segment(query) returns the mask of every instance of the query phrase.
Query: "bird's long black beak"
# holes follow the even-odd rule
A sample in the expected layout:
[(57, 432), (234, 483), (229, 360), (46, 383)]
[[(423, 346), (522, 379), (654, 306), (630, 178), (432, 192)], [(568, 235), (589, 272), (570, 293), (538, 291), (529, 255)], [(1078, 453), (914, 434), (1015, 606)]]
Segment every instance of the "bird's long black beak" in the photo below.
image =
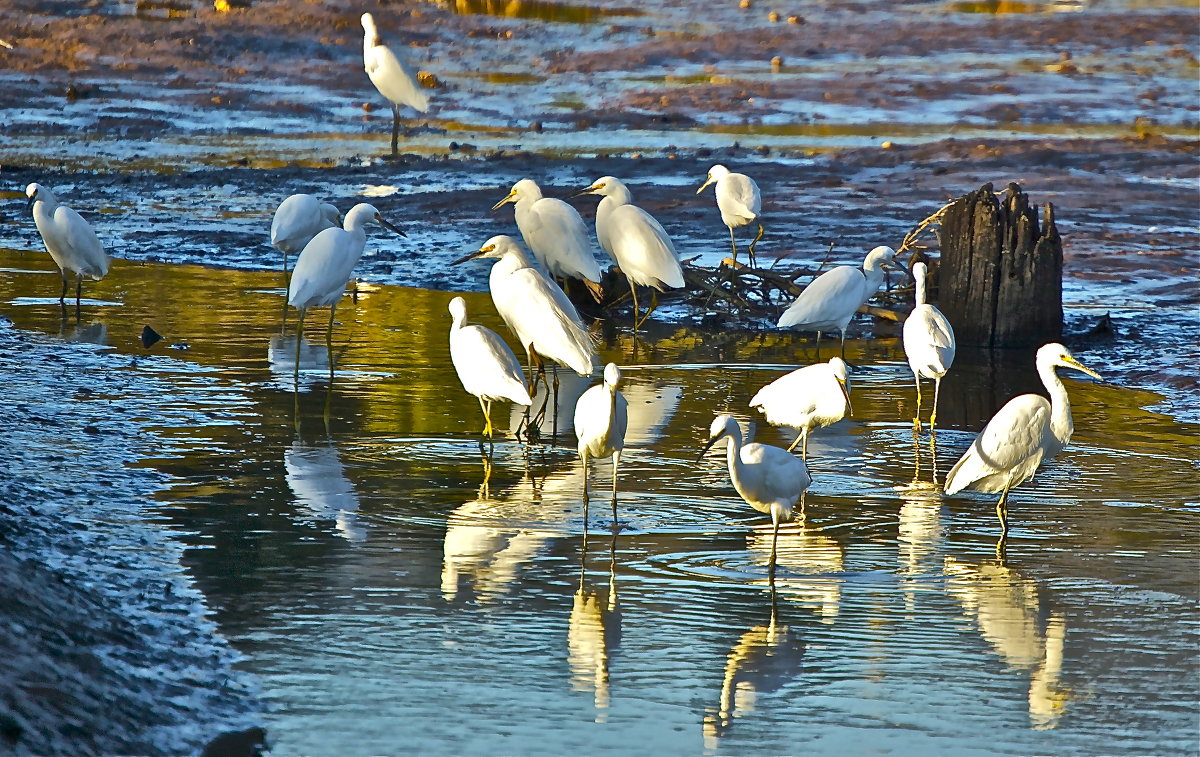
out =
[(31, 209), (36, 199), (36, 195), (32, 196), (27, 196), (25, 205), (27, 211)]
[(715, 438), (710, 438), (700, 452), (696, 460), (696, 464), (700, 462), (708, 452), (721, 437), (713, 437)]
[(853, 416), (853, 410), (848, 387), (845, 382), (838, 380), (839, 387), (845, 399), (846, 399), (848, 414)]
[(477, 250), (453, 261), (450, 265), (457, 265), (482, 256), (487, 250)]
[(385, 228), (403, 237), (407, 237), (404, 231), (381, 217), (377, 216), (377, 221)]

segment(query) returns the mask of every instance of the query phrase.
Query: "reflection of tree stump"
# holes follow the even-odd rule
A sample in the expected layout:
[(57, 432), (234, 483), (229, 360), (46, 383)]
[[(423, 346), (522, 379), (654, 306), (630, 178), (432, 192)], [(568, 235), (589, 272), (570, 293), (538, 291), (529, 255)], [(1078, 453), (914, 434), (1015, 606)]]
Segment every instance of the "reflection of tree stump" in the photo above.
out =
[(1036, 208), (1030, 207), (1027, 197), (1016, 184), (1010, 183), (1004, 197), (997, 198), (990, 183), (958, 199), (947, 209), (939, 230), (940, 261), (938, 306), (953, 324), (959, 345), (997, 348), (1036, 346), (1061, 339), (1063, 318), (1061, 296), (1062, 244), (1053, 219), (1053, 206), (1047, 202), (1044, 213), (1045, 229), (1040, 231)]

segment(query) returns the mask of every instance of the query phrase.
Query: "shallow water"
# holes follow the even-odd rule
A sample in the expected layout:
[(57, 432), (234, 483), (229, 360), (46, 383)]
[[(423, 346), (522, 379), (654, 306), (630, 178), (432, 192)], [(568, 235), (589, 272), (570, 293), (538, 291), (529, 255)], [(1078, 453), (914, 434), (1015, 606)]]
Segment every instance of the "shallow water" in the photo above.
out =
[[(914, 457), (920, 448), (920, 483), (933, 477), (927, 436), (913, 442), (911, 378), (895, 338), (849, 342), (855, 416), (816, 434), (809, 444), (814, 480), (802, 519), (783, 530), (774, 593), (767, 577), (770, 525), (736, 498), (718, 455), (694, 462), (714, 409), (744, 414), (751, 392), (812, 354), (802, 341), (780, 334), (706, 334), (661, 322), (636, 342), (621, 328), (603, 336), (601, 357), (625, 365), (631, 421), (617, 507), (620, 532), (611, 536), (607, 463), (595, 466), (586, 537), (581, 472), (570, 441), (568, 406), (559, 412), (559, 438), (525, 446), (510, 438), (519, 417), (499, 407), (493, 415), (503, 434), (486, 463), (477, 442), (479, 405), (456, 385), (446, 347), (449, 293), (380, 285), (341, 305), (331, 355), (316, 315), (302, 344), (299, 392), (293, 383), (294, 335), (280, 335), (281, 275), (119, 261), (106, 281), (87, 285), (82, 320), (61, 319), (45, 255), (7, 253), (0, 258), (0, 296), (16, 326), (104, 344), (129, 357), (131, 370), (156, 370), (138, 336), (148, 324), (166, 337), (151, 350), (184, 360), (194, 375), (175, 369), (172, 380), (195, 422), (157, 429), (172, 444), (152, 465), (173, 478), (158, 508), (188, 547), (185, 558), (221, 628), (259, 680), (272, 713), (266, 724), (277, 753), (627, 753), (631, 744), (659, 753), (1098, 753), (1187, 753), (1196, 749), (1196, 603), (1197, 427), (1153, 411), (1158, 395), (1122, 386), (1129, 376), (1102, 348), (1075, 351), (1113, 383), (1099, 384), (1066, 372), (1077, 427), (1072, 445), (1013, 496), (1007, 560), (997, 560), (994, 495), (943, 496), (914, 480)], [(945, 381), (936, 450), (939, 477), (1004, 399), (1037, 386), (1027, 356), (1006, 355), (998, 366), (966, 353)], [(503, 332), (485, 295), (467, 294), (472, 317)], [(588, 382), (564, 376), (560, 398), (567, 406)], [(786, 432), (757, 424), (759, 440), (785, 445)]]

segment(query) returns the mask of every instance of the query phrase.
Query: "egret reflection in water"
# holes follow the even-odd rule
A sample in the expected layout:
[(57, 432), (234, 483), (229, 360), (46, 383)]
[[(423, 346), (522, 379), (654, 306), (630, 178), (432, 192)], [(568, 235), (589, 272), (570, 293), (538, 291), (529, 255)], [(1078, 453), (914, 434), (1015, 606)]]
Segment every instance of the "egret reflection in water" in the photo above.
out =
[(102, 322), (81, 323), (77, 321), (71, 323), (64, 316), (60, 327), (59, 336), (68, 342), (87, 343), (103, 346), (108, 346), (108, 334), (107, 325)]
[[(806, 608), (817, 614), (823, 623), (833, 624), (839, 614), (845, 561), (844, 549), (837, 541), (811, 528), (802, 512), (798, 512), (794, 520), (780, 525), (775, 564), (780, 573), (773, 583), (774, 589), (782, 598)], [(769, 524), (758, 524), (747, 537), (747, 544), (755, 563), (765, 566), (770, 564), (773, 527)]]
[(773, 577), (769, 580), (770, 610), (766, 625), (756, 625), (741, 635), (727, 656), (718, 707), (705, 715), (702, 727), (706, 749), (713, 750), (719, 748), (719, 738), (728, 733), (737, 718), (742, 717), (766, 705), (758, 700), (760, 696), (776, 692), (793, 681), (802, 673), (806, 643), (787, 625), (779, 620), (777, 593)]
[[(625, 440), (628, 447), (646, 446), (660, 439), (677, 409), (684, 390), (680, 385), (653, 380), (643, 376), (639, 370), (623, 367), (624, 377), (621, 390), (627, 401), (628, 420)], [(560, 371), (559, 376), (560, 383), (556, 406), (549, 406), (543, 414), (540, 410), (543, 402), (554, 403), (554, 393), (540, 393), (535, 399), (530, 419), (526, 421), (544, 435), (548, 435), (556, 429), (559, 435), (572, 435), (574, 410), (579, 398), (594, 381), (589, 377), (580, 377), (568, 371)], [(527, 408), (513, 405), (510, 412), (510, 429), (520, 428)], [(555, 427), (555, 407), (557, 408), (557, 427)]]
[(293, 334), (276, 334), (271, 337), (268, 345), (267, 356), (270, 372), (279, 386), (292, 390), (308, 389), (322, 380), (331, 380), (333, 375), (334, 361), (327, 346), (323, 343), (310, 341), (304, 337)]
[(1031, 727), (1041, 730), (1055, 728), (1072, 693), (1060, 683), (1066, 627), (1065, 615), (1043, 597), (1036, 582), (997, 560), (974, 565), (945, 556), (946, 590), (962, 605), (965, 615), (976, 624), (981, 635), (1008, 666), (1029, 674), (1028, 705)]
[(350, 542), (361, 542), (367, 538), (366, 530), (358, 520), (359, 499), (352, 483), (347, 477), (337, 447), (331, 439), (309, 444), (298, 438), (284, 453), (285, 476), (287, 484), (294, 496), (295, 504), (307, 512), (319, 523), (332, 521), (338, 534)]
[(579, 583), (573, 597), (567, 635), (568, 653), (572, 689), (576, 691), (590, 691), (594, 693), (595, 723), (607, 722), (607, 709), (610, 703), (609, 665), (613, 654), (619, 645), (621, 637), (621, 618), (616, 579), (616, 532), (609, 539), (607, 586), (588, 584), (587, 576), (588, 539), (586, 529), (581, 546)]

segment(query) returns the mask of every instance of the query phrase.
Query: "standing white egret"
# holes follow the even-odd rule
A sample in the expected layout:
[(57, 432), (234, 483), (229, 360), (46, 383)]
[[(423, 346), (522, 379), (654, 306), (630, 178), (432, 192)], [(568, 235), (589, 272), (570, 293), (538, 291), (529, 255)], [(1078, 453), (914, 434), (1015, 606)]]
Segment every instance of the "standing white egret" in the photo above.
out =
[(1003, 492), (995, 510), (1002, 526), (1001, 543), (1008, 533), (1006, 501), (1009, 489), (1031, 478), (1043, 461), (1052, 458), (1066, 446), (1074, 430), (1068, 393), (1054, 369), (1059, 366), (1073, 368), (1099, 379), (1099, 374), (1078, 362), (1062, 344), (1050, 343), (1041, 347), (1036, 353), (1036, 365), (1039, 376), (1050, 395), (1050, 401), (1038, 394), (1026, 394), (1013, 398), (996, 413), (976, 438), (971, 446), (947, 474), (944, 489), (947, 494), (954, 494), (968, 487), (984, 492)]
[(26, 188), (27, 204), (31, 206), (34, 221), (48, 252), (60, 270), (62, 281), (60, 304), (65, 309), (65, 299), (69, 283), (68, 270), (76, 275), (76, 315), (80, 310), (82, 281), (85, 276), (93, 280), (100, 280), (108, 273), (110, 261), (90, 224), (71, 208), (61, 204), (51, 190), (36, 183), (31, 183)]
[[(603, 197), (597, 208), (596, 227), (599, 244), (616, 262), (628, 279), (633, 299), (635, 329), (640, 327), (657, 306), (656, 292), (669, 288), (680, 288), (684, 286), (683, 272), (672, 241), (659, 222), (643, 209), (632, 204), (632, 196), (623, 182), (611, 176), (604, 176), (577, 194), (597, 194)], [(652, 304), (639, 321), (635, 284), (652, 287)]]
[(287, 272), (287, 259), (289, 254), (298, 254), (316, 234), (327, 228), (340, 228), (343, 220), (337, 208), (331, 204), (322, 202), (317, 198), (308, 194), (293, 194), (282, 201), (276, 210), (272, 220), (270, 240), (272, 245), (284, 253), (283, 268)]
[[(358, 203), (346, 214), (343, 228), (330, 228), (320, 231), (302, 250), (295, 263), (289, 287), (288, 303), (301, 313), (297, 334), (302, 336), (304, 319), (308, 308), (330, 305), (330, 314), (326, 344), (332, 344), (332, 330), (336, 308), (355, 266), (365, 249), (366, 235), (365, 226), (373, 221), (404, 237), (404, 232), (384, 219), (375, 207), (366, 203)], [(299, 371), (299, 347), (301, 340), (297, 339), (296, 371)]]
[(935, 382), (935, 398), (930, 420), (931, 434), (935, 426), (940, 382), (952, 365), (956, 351), (954, 331), (947, 318), (935, 306), (926, 303), (926, 281), (927, 265), (919, 261), (912, 268), (915, 285), (915, 306), (903, 324), (903, 347), (915, 379), (917, 398), (917, 411), (913, 423), (915, 432), (919, 433), (921, 428), (920, 412), (921, 404), (920, 378), (932, 378)]
[(526, 245), (550, 275), (554, 277), (581, 279), (596, 302), (601, 302), (603, 291), (599, 283), (602, 275), (598, 263), (592, 253), (590, 240), (583, 219), (575, 208), (560, 199), (544, 197), (541, 188), (532, 179), (523, 179), (514, 184), (507, 196), (492, 207), (494, 211), (508, 203), (515, 203), (515, 220)]
[(364, 31), (364, 68), (370, 79), (380, 93), (392, 103), (393, 121), (391, 140), (391, 153), (393, 157), (398, 154), (399, 116), (401, 105), (407, 105), (422, 113), (428, 112), (429, 101), (421, 86), (417, 76), (390, 48), (382, 43), (372, 13), (365, 13), (360, 17)]
[(869, 252), (862, 267), (840, 266), (824, 273), (807, 286), (788, 309), (779, 317), (778, 327), (817, 332), (817, 356), (819, 360), (819, 345), (822, 332), (836, 329), (841, 332), (842, 357), (845, 358), (844, 343), (846, 328), (857, 310), (872, 297), (884, 281), (883, 267), (893, 262), (896, 253), (891, 247), (877, 246)]
[(477, 258), (496, 259), (489, 276), (489, 288), (497, 311), (526, 351), (530, 363), (531, 389), (536, 382), (535, 361), (539, 373), (544, 373), (543, 357), (549, 358), (583, 376), (591, 375), (595, 356), (595, 349), (590, 335), (574, 307), (561, 288), (535, 267), (518, 243), (511, 236), (499, 235), (489, 239), (479, 250), (454, 261), (455, 265)]
[(612, 501), (614, 529), (616, 525), (616, 497), (619, 466), (628, 420), (628, 407), (626, 399), (618, 389), (623, 375), (616, 364), (608, 363), (605, 368), (602, 383), (589, 388), (578, 400), (574, 414), (574, 426), (578, 441), (578, 452), (584, 467), (584, 499), (586, 508), (588, 485), (588, 466), (589, 458), (611, 457), (613, 462)]
[[(761, 194), (756, 182), (745, 174), (730, 172), (728, 168), (719, 164), (710, 167), (706, 180), (695, 193), (699, 194), (710, 185), (715, 184), (716, 199), (723, 223), (728, 227), (730, 232), (733, 262), (736, 263), (737, 249), (733, 229), (753, 223), (761, 213)], [(751, 266), (755, 266), (754, 246), (765, 232), (760, 222), (757, 237), (749, 244), (748, 255)]]
[(769, 423), (800, 429), (800, 433), (786, 451), (791, 452), (798, 443), (802, 448), (802, 458), (807, 459), (807, 439), (811, 429), (824, 427), (841, 420), (852, 411), (849, 393), (848, 366), (841, 358), (835, 357), (826, 362), (799, 368), (762, 387), (752, 398), (749, 405), (763, 413)]
[(528, 406), (532, 403), (518, 359), (501, 337), (493, 331), (481, 325), (468, 325), (465, 299), (455, 296), (448, 305), (453, 320), (449, 339), (452, 362), (464, 389), (478, 398), (486, 423), (483, 434), (489, 438), (494, 435), (490, 416), (491, 403), (495, 400), (507, 399), (515, 403)]
[(723, 414), (716, 417), (710, 426), (709, 439), (700, 455), (722, 440), (727, 440), (727, 465), (734, 488), (743, 499), (757, 511), (770, 514), (773, 525), (770, 572), (775, 571), (779, 522), (792, 519), (794, 505), (812, 482), (805, 462), (779, 447), (752, 442), (744, 445), (740, 429), (732, 415)]

